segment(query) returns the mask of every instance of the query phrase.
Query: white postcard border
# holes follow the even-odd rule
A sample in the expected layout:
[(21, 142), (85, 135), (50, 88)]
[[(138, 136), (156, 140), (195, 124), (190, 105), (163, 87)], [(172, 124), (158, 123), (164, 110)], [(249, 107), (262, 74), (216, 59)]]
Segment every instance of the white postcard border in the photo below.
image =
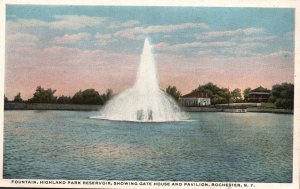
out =
[[(293, 189), (299, 188), (299, 175), (300, 150), (299, 146), (300, 136), (299, 130), (300, 116), (300, 81), (299, 77), (300, 71), (300, 21), (300, 1), (294, 0), (212, 0), (191, 0), (181, 1), (167, 0), (160, 2), (153, 0), (142, 1), (138, 0), (125, 0), (121, 1), (117, 0), (103, 0), (99, 1), (89, 0), (67, 0), (63, 1), (57, 0), (53, 0), (49, 1), (45, 0), (3, 0), (0, 4), (1, 11), (0, 12), (1, 16), (0, 25), (2, 26), (0, 32), (0, 58), (1, 62), (0, 71), (1, 78), (0, 76), (1, 93), (0, 104), (2, 108), (0, 112), (0, 121), (1, 125), (0, 132), (0, 155), (0, 178), (3, 178), (3, 137), (4, 93), (5, 41), (5, 6), (11, 4), (15, 4), (46, 5), (81, 5), (126, 6), (173, 6), (196, 7), (256, 7), (279, 8), (295, 8), (295, 57), (294, 61), (295, 71), (294, 78), (295, 94), (294, 108), (293, 147), (293, 183), (260, 183), (226, 182), (189, 182), (155, 181), (118, 181), (88, 180), (88, 182), (137, 182), (137, 185), (95, 185), (83, 184), (84, 180), (76, 180), (82, 184), (73, 184), (67, 183), (75, 180), (47, 180), (47, 181), (59, 182), (63, 181), (67, 184), (41, 184), (41, 182), (46, 180), (31, 179), (0, 179), (0, 187), (36, 187), (67, 188), (147, 188), (179, 188), (177, 187), (188, 188), (239, 188), (232, 185), (236, 184), (251, 186), (252, 183), (256, 189), (276, 188)], [(154, 184), (159, 182), (171, 184), (169, 186), (155, 186)], [(227, 184), (233, 184), (229, 186), (212, 186), (212, 183)], [(181, 186), (172, 186), (172, 183), (181, 183)], [(148, 185), (142, 185), (143, 182), (151, 183)], [(38, 184), (32, 184), (33, 181), (38, 182)], [(206, 184), (209, 186), (201, 186), (201, 184)], [(28, 181), (28, 183), (18, 183), (16, 182), (25, 182)], [(187, 186), (188, 182), (192, 186)], [(251, 188), (249, 187), (241, 187), (244, 188)]]

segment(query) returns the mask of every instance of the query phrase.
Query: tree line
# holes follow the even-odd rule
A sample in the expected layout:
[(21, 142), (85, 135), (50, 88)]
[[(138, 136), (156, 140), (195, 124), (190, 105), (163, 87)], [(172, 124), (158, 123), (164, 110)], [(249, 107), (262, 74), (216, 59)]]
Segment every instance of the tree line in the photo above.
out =
[[(211, 82), (204, 85), (200, 85), (192, 91), (197, 91), (201, 92), (211, 99), (211, 104), (213, 105), (217, 104), (238, 103), (249, 102), (249, 94), (252, 89), (247, 87), (243, 92), (243, 97), (241, 89), (236, 88), (231, 91), (227, 88), (219, 87)], [(270, 103), (274, 103), (277, 108), (293, 109), (294, 101), (294, 85), (291, 83), (282, 83), (273, 85), (268, 102)], [(174, 86), (168, 86), (165, 91), (177, 101), (179, 101), (180, 95), (181, 97), (181, 92)]]
[[(64, 104), (87, 104), (102, 105), (106, 103), (112, 96), (114, 92), (110, 89), (108, 89), (105, 93), (101, 94), (97, 91), (94, 89), (79, 90), (79, 91), (75, 93), (72, 97), (70, 96), (65, 96), (63, 95), (59, 96), (55, 96), (55, 94), (56, 90), (50, 89), (52, 88), (45, 89), (40, 86), (38, 86), (35, 91), (32, 98), (30, 98), (27, 100), (23, 100), (21, 97), (21, 93), (19, 93), (14, 97), (13, 102), (18, 102), (39, 103), (43, 103)], [(4, 95), (4, 100), (5, 102), (9, 102), (8, 98)]]
[[(72, 96), (66, 96), (62, 95), (58, 97), (55, 94), (56, 90), (50, 89), (52, 88), (45, 89), (40, 86), (38, 86), (32, 98), (31, 98), (26, 101), (21, 98), (21, 93), (19, 93), (14, 97), (13, 102), (45, 103), (72, 104), (89, 104), (102, 105), (106, 103), (113, 95), (113, 91), (109, 88), (105, 93), (101, 94), (97, 91), (93, 89), (80, 90)], [(243, 92), (243, 97), (241, 89), (236, 88), (231, 91), (227, 88), (222, 88), (211, 82), (204, 85), (200, 85), (193, 91), (198, 91), (204, 93), (207, 97), (211, 99), (211, 104), (213, 105), (217, 104), (236, 103), (249, 102), (249, 93), (251, 92), (251, 88), (246, 88)], [(293, 109), (294, 101), (294, 85), (290, 83), (282, 83), (273, 85), (268, 102), (274, 103), (277, 108)], [(165, 89), (166, 93), (167, 93), (177, 101), (178, 101), (182, 95), (180, 91), (174, 86), (169, 86)], [(4, 102), (9, 102), (8, 98), (4, 95)]]
[[(218, 104), (233, 103), (244, 102), (244, 101), (241, 94), (241, 90), (237, 88), (231, 91), (227, 88), (221, 88), (211, 82), (204, 85), (199, 85), (198, 88), (197, 88), (192, 91), (197, 91), (201, 92), (206, 95), (206, 97), (210, 98), (212, 104)], [(182, 95), (180, 91), (178, 90), (177, 90), (176, 86), (168, 86), (165, 91), (177, 101), (179, 101), (180, 96)]]

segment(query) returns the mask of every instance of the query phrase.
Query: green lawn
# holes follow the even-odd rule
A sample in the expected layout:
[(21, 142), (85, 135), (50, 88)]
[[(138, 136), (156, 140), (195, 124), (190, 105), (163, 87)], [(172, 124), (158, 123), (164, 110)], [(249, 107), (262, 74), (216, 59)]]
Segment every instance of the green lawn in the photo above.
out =
[(261, 103), (261, 107), (264, 108), (276, 108), (275, 104), (273, 103)]

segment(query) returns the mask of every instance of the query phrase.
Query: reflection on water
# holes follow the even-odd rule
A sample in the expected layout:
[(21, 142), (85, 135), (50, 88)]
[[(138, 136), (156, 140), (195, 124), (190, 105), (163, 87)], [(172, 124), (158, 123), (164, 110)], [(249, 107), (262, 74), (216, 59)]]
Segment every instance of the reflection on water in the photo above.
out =
[(4, 119), (5, 124), (4, 133), (5, 140), (4, 155), (4, 178), (58, 179), (90, 179), (155, 180), (206, 181), (257, 182), (292, 182), (292, 115), (249, 113), (242, 114), (220, 113), (194, 113), (190, 114), (191, 119), (198, 120), (193, 122), (151, 123), (117, 122), (102, 120), (89, 119), (90, 116), (97, 115), (97, 112), (39, 111), (6, 111)]
[(120, 158), (124, 158), (129, 157), (132, 159), (136, 159), (149, 157), (154, 155), (155, 152), (153, 152), (148, 148), (140, 148), (142, 147), (133, 148), (116, 145), (108, 144), (99, 144), (101, 145), (93, 146), (80, 146), (74, 151), (74, 155), (76, 155), (80, 157), (83, 156), (90, 158), (93, 158), (100, 159), (108, 161), (113, 160)]

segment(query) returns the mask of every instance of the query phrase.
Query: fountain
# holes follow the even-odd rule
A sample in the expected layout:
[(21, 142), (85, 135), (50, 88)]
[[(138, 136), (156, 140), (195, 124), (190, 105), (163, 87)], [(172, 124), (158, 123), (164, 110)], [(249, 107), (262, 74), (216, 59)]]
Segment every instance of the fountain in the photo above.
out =
[(143, 51), (141, 57), (140, 63), (137, 74), (135, 84), (130, 88), (124, 91), (110, 100), (101, 111), (101, 115), (92, 118), (113, 120), (126, 121), (149, 122), (154, 122), (177, 121), (186, 120), (187, 118), (186, 114), (182, 112), (180, 108), (174, 100), (169, 95), (159, 88), (157, 73), (156, 68), (156, 64), (152, 52), (152, 48), (150, 43), (148, 39), (145, 39)]

